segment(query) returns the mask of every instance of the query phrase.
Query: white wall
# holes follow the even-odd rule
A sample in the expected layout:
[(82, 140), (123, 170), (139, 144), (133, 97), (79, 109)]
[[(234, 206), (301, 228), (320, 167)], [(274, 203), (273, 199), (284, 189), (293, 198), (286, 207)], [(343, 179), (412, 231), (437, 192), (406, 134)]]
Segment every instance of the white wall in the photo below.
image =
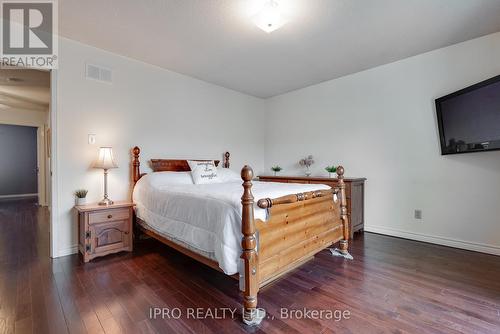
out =
[[(77, 236), (76, 216), (72, 209), (74, 202), (73, 192), (78, 188), (89, 188), (88, 201), (98, 201), (102, 198), (103, 171), (91, 169), (90, 165), (97, 154), (98, 146), (112, 145), (120, 168), (109, 172), (109, 193), (112, 200), (124, 200), (129, 198), (131, 148), (137, 144), (142, 150), (142, 169), (147, 172), (146, 161), (152, 158), (222, 158), (222, 153), (227, 150), (232, 154), (232, 168), (238, 170), (246, 163), (251, 164), (257, 172), (263, 170), (264, 128), (258, 123), (264, 110), (264, 101), (179, 74), (65, 39), (60, 39), (59, 69), (57, 73), (57, 148), (58, 202), (54, 230), (57, 246), (53, 253), (60, 256), (76, 252)], [(85, 79), (85, 62), (107, 67), (113, 70), (113, 85)], [(86, 136), (91, 133), (98, 135), (96, 145), (88, 145)]]
[[(301, 174), (296, 162), (307, 153), (315, 155), (314, 175), (326, 175), (323, 169), (327, 164), (342, 163), (346, 168), (347, 176), (367, 176), (366, 222), (368, 230), (500, 254), (500, 152), (477, 153), (444, 157), (440, 155), (435, 113), (433, 101), (438, 97), (500, 73), (500, 34), (494, 34), (265, 100), (258, 99), (175, 73), (65, 39), (60, 40), (60, 69), (56, 72), (57, 90), (57, 197), (54, 234), (57, 244), (54, 254), (61, 256), (76, 251), (76, 217), (73, 211), (73, 190), (83, 187), (89, 189), (89, 201), (98, 201), (102, 195), (102, 171), (89, 168), (101, 145), (112, 145), (120, 168), (110, 172), (110, 197), (116, 200), (129, 199), (130, 175), (130, 150), (135, 144), (142, 148), (143, 170), (147, 160), (154, 157), (189, 158), (219, 158), (224, 150), (232, 152), (232, 166), (236, 171), (245, 163), (251, 164), (257, 174), (277, 163), (284, 167), (287, 174)], [(113, 85), (84, 79), (86, 61), (113, 69)], [(423, 223), (413, 220), (414, 208), (423, 209)], [(97, 133), (97, 145), (87, 145), (88, 133)]]
[[(459, 155), (441, 156), (434, 104), (434, 99), (490, 77), (500, 74), (500, 33), (497, 33), (334, 80), (268, 99), (265, 163), (267, 172), (273, 163), (282, 165), (285, 174), (298, 174), (302, 172), (295, 163), (304, 155), (313, 154), (317, 162), (314, 168), (314, 175), (326, 175), (324, 167), (332, 162), (344, 164), (347, 176), (363, 176), (368, 178), (366, 186), (366, 230), (500, 254), (500, 151)], [(418, 222), (412, 218), (416, 208), (423, 210), (423, 222)]]

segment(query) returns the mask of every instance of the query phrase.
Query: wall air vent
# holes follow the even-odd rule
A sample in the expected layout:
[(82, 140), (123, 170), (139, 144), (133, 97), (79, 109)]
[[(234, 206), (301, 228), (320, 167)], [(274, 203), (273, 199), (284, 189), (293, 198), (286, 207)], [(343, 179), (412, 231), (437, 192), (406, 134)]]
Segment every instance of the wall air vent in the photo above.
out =
[(89, 79), (95, 80), (106, 83), (112, 83), (112, 71), (109, 69), (101, 66), (90, 64), (86, 64), (86, 78)]

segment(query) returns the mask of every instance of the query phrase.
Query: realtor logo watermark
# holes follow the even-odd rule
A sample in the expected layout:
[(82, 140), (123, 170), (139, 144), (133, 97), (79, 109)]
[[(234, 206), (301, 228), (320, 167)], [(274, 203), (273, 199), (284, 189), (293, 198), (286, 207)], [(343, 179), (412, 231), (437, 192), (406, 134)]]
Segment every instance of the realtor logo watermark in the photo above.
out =
[(58, 23), (57, 8), (57, 0), (38, 0), (26, 1), (0, 0), (1, 6), (1, 16), (2, 20), (1, 29), (1, 67), (16, 68), (37, 68), (52, 69), (57, 68), (57, 53), (58, 49), (57, 32)]

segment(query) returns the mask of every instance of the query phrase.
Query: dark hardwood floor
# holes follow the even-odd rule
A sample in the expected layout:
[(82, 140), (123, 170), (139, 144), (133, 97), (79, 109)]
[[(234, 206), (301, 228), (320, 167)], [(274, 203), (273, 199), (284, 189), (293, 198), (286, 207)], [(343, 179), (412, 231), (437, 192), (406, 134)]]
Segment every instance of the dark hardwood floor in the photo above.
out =
[[(28, 201), (0, 201), (0, 333), (234, 333), (246, 332), (263, 333), (500, 333), (500, 258), (482, 254), (367, 233), (355, 239), (351, 247), (354, 262), (333, 257), (326, 251), (319, 254), (316, 258), (259, 292), (259, 305), (265, 308), (270, 316), (258, 328), (248, 328), (241, 324), (238, 310), (235, 318), (195, 320), (187, 316), (187, 308), (201, 308), (204, 312), (218, 308), (239, 308), (240, 300), (236, 282), (222, 274), (204, 266), (153, 240), (148, 240), (138, 243), (133, 254), (116, 254), (84, 265), (77, 255), (50, 260), (48, 256), (48, 213)], [(285, 319), (280, 316), (280, 308), (294, 309), (350, 311), (350, 318), (339, 321), (331, 319)], [(179, 319), (150, 319), (150, 307), (177, 308), (183, 314)]]

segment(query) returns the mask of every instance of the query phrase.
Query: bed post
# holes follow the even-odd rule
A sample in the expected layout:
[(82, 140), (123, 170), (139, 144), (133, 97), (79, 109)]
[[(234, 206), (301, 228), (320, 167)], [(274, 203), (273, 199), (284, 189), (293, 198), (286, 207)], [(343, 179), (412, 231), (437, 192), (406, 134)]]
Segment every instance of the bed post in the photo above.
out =
[(241, 171), (241, 177), (243, 181), (243, 185), (244, 191), (241, 199), (242, 207), (242, 253), (241, 258), (244, 263), (244, 272), (243, 305), (242, 314), (244, 323), (248, 325), (258, 325), (262, 320), (265, 315), (265, 311), (257, 308), (257, 294), (259, 289), (258, 270), (258, 255), (256, 251), (256, 231), (254, 217), (254, 198), (251, 191), (252, 185), (253, 171), (251, 167), (245, 165)]
[(230, 161), (229, 163), (230, 154), (227, 150), (224, 154), (223, 164), (223, 168), (230, 168)]
[(137, 146), (135, 146), (132, 151), (133, 153), (133, 179), (134, 185), (139, 180), (141, 176), (140, 173), (140, 160), (139, 162), (140, 148)]
[(348, 251), (348, 242), (350, 235), (348, 218), (347, 213), (347, 205), (345, 189), (344, 174), (344, 170), (343, 166), (338, 166), (336, 171), (338, 178), (338, 183), (340, 190), (340, 201), (341, 217), (343, 224), (343, 240), (340, 241), (340, 252), (345, 255), (349, 254)]

